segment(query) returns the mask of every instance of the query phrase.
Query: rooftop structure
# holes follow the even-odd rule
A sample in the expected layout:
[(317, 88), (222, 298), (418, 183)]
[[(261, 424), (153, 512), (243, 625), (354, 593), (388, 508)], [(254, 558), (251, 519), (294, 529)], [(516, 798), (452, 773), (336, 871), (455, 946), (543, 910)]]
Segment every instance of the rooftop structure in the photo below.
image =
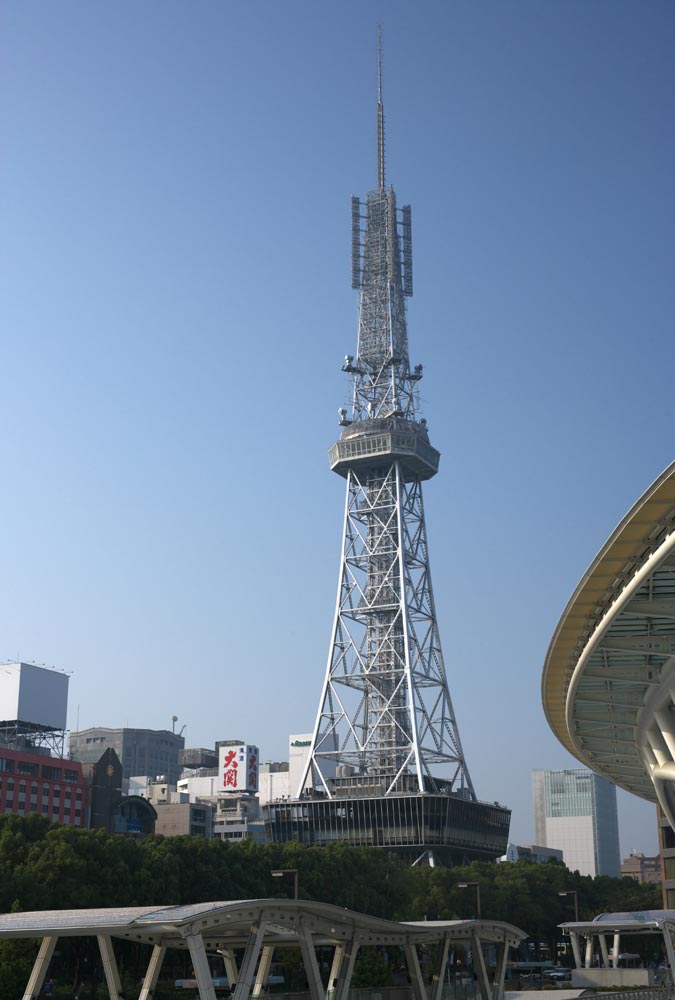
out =
[(58, 756), (63, 757), (66, 723), (69, 676), (60, 671), (24, 662), (0, 664), (0, 744), (18, 749), (41, 748)]
[(562, 744), (585, 765), (621, 787), (653, 802), (658, 800), (671, 825), (675, 827), (675, 555), (675, 463), (662, 473), (622, 520), (586, 571), (567, 605), (553, 635), (545, 661), (542, 683), (543, 705), (549, 724)]
[(341, 436), (329, 451), (331, 469), (346, 480), (346, 504), (336, 606), (327, 666), (309, 752), (292, 802), (268, 804), (266, 815), (270, 839), (322, 844), (339, 841), (387, 848), (416, 859), (427, 854), (448, 862), (497, 858), (506, 850), (510, 813), (502, 806), (478, 802), (465, 757), (447, 683), (431, 580), (421, 483), (437, 474), (440, 454), (430, 443), (426, 420), (418, 416), (418, 387), (423, 375), (422, 365), (410, 366), (405, 301), (413, 292), (411, 218), (409, 205), (399, 210), (394, 189), (385, 185), (385, 150), (380, 49), (378, 61), (377, 138), (377, 186), (365, 199), (352, 198), (352, 284), (360, 293), (357, 355), (347, 355), (342, 370), (350, 377), (351, 410), (339, 409)]

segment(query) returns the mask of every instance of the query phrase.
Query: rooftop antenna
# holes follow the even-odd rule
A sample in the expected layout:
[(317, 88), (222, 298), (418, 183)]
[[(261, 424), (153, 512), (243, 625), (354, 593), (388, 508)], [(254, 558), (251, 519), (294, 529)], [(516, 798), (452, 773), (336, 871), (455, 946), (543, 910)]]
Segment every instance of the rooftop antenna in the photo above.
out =
[(382, 27), (378, 24), (378, 91), (377, 124), (378, 160), (378, 190), (383, 191), (385, 187), (385, 163), (384, 140), (384, 113), (382, 99)]

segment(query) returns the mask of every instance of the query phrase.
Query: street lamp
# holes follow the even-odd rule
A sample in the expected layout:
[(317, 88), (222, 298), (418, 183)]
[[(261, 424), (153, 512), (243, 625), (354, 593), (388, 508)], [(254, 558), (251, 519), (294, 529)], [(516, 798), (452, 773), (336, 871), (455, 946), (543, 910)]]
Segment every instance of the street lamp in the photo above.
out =
[(558, 895), (562, 897), (571, 896), (575, 897), (574, 898), (575, 918), (575, 922), (579, 922), (578, 901), (578, 895), (576, 890), (569, 890), (565, 891), (559, 891)]
[(272, 870), (270, 874), (274, 877), (282, 877), (286, 875), (292, 875), (294, 878), (294, 899), (298, 900), (298, 893), (299, 871), (296, 867), (293, 869), (288, 869)]
[(476, 891), (476, 903), (477, 915), (478, 919), (481, 919), (480, 885), (479, 881), (469, 881), (471, 882), (458, 883), (456, 888), (462, 888), (475, 887)]

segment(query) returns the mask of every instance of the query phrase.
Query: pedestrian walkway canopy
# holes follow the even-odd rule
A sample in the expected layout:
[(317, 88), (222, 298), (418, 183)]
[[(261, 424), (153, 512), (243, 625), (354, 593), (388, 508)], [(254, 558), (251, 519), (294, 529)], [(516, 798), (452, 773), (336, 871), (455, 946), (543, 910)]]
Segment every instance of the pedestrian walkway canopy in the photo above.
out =
[[(22, 1000), (34, 1000), (40, 993), (59, 937), (97, 937), (110, 1000), (120, 1000), (120, 980), (112, 939), (121, 939), (149, 945), (153, 949), (138, 1000), (151, 1000), (167, 949), (184, 949), (190, 953), (200, 1000), (216, 1000), (208, 958), (209, 953), (222, 956), (230, 983), (236, 983), (232, 1000), (245, 1000), (264, 991), (275, 949), (291, 946), (300, 947), (312, 1000), (346, 1000), (359, 947), (366, 945), (399, 946), (405, 953), (413, 1000), (428, 1000), (417, 949), (421, 945), (439, 944), (429, 1000), (440, 1000), (450, 947), (461, 943), (471, 947), (481, 1000), (503, 1000), (505, 970), (509, 946), (517, 946), (527, 935), (508, 923), (485, 920), (438, 921), (399, 923), (347, 910), (333, 905), (302, 900), (259, 899), (255, 900), (211, 902), (181, 906), (40, 911), (0, 915), (0, 939), (43, 939)], [(315, 949), (333, 947), (333, 957), (327, 988), (322, 983)], [(497, 958), (494, 976), (490, 978), (482, 946), (494, 944)]]
[[(564, 923), (560, 925), (564, 933), (569, 933), (576, 967), (587, 969), (591, 968), (595, 952), (595, 942), (599, 945), (600, 968), (618, 968), (621, 951), (621, 935), (657, 935), (663, 938), (665, 954), (673, 982), (675, 982), (675, 952), (673, 943), (675, 932), (675, 910), (647, 910), (626, 912), (603, 913), (595, 917), (592, 921)], [(612, 936), (612, 955), (610, 959), (608, 943), (608, 936)], [(585, 945), (582, 958), (582, 941)]]

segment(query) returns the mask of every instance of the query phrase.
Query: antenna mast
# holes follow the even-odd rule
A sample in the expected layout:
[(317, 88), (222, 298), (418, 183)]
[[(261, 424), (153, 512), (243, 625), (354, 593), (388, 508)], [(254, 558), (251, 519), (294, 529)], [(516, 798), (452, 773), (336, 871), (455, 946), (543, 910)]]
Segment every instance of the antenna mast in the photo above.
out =
[(384, 137), (384, 113), (382, 99), (382, 33), (381, 24), (378, 27), (378, 93), (377, 116), (377, 138), (378, 148), (377, 152), (378, 160), (378, 189), (383, 192), (385, 185), (385, 160)]

